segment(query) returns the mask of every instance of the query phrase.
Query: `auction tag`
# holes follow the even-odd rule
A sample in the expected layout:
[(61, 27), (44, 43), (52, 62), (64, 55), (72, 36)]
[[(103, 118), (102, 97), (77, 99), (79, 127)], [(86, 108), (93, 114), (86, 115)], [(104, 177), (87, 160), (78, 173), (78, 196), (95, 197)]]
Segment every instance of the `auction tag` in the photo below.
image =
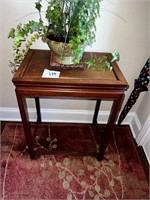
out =
[(49, 70), (45, 69), (42, 75), (42, 78), (59, 78), (60, 74), (60, 72), (58, 71)]

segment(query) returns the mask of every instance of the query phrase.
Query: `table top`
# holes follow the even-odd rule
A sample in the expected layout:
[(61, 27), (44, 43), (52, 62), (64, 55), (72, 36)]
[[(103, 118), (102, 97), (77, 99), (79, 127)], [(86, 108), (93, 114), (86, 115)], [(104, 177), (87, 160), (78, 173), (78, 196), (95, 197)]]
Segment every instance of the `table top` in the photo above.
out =
[[(15, 74), (12, 80), (13, 82), (16, 86), (37, 87), (41, 86), (46, 87), (54, 86), (57, 87), (69, 87), (96, 88), (121, 90), (125, 90), (128, 88), (128, 84), (117, 64), (116, 62), (112, 62), (113, 69), (112, 71), (108, 70), (104, 71), (100, 71), (94, 70), (85, 66), (84, 69), (57, 69), (55, 70), (60, 71), (60, 77), (58, 78), (42, 78), (42, 76), (44, 69), (50, 69), (50, 59), (51, 51), (49, 50), (38, 50), (32, 49), (28, 51), (28, 52), (19, 68)], [(109, 61), (111, 61), (112, 57), (111, 53), (98, 53), (96, 52), (93, 54), (99, 56), (104, 54), (108, 56)], [(83, 61), (91, 57), (89, 52), (85, 52), (83, 56)]]

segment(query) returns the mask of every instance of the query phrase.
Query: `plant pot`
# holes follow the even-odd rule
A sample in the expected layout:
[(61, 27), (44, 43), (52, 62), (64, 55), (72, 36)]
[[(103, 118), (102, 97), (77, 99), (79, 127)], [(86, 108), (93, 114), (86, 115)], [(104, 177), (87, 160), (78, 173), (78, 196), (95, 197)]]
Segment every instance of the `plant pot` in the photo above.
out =
[(71, 49), (69, 44), (67, 42), (66, 44), (62, 42), (58, 42), (51, 40), (50, 41), (47, 37), (46, 42), (53, 53), (55, 54), (56, 62), (60, 64), (66, 65), (70, 65), (74, 64), (73, 60), (74, 58), (73, 53)]

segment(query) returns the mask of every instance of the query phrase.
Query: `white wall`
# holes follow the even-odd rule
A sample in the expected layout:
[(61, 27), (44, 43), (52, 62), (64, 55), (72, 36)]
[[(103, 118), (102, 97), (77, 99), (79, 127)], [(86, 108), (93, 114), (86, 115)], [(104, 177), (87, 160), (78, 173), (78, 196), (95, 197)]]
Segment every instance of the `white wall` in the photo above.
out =
[(149, 91), (145, 92), (143, 92), (141, 102), (137, 110), (137, 114), (142, 126), (143, 126), (150, 113), (150, 92), (149, 94), (150, 89), (150, 85), (149, 83), (148, 88)]

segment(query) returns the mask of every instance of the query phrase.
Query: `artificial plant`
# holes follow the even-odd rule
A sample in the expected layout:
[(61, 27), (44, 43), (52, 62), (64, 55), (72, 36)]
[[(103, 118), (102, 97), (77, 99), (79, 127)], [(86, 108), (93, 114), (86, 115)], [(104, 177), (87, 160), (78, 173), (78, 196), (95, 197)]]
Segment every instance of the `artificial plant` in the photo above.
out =
[[(71, 49), (72, 49), (74, 56), (74, 62), (75, 64), (79, 63), (84, 51), (84, 49), (87, 45), (91, 45), (95, 40), (95, 36), (96, 26), (95, 24), (96, 18), (100, 16), (100, 0), (87, 0), (89, 1), (81, 0), (36, 0), (35, 7), (39, 14), (39, 20), (37, 21), (31, 20), (24, 24), (19, 23), (16, 28), (11, 28), (9, 32), (8, 37), (13, 39), (13, 49), (14, 61), (9, 63), (13, 69), (14, 73), (18, 68), (24, 57), (30, 48), (32, 44), (40, 38), (45, 42), (47, 37), (51, 40), (60, 41), (60, 42), (69, 43)], [(94, 59), (92, 57), (89, 62), (87, 61), (88, 66), (90, 67), (92, 62), (94, 66)], [(43, 11), (42, 9), (45, 2), (46, 4), (46, 11), (43, 17)], [(110, 68), (111, 70), (111, 65), (105, 61), (105, 68)]]

